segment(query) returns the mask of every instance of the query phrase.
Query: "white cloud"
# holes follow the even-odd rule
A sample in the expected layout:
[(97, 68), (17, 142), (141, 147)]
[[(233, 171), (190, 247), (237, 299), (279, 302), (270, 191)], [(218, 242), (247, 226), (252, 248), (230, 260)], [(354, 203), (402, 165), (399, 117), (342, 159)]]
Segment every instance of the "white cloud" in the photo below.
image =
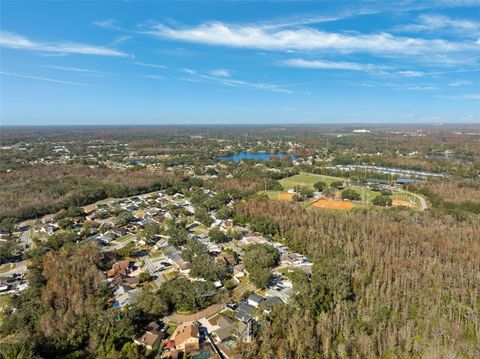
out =
[(62, 66), (50, 65), (40, 65), (41, 67), (48, 68), (56, 70), (66, 71), (70, 72), (79, 73), (91, 76), (98, 77), (105, 77), (103, 73), (99, 71), (90, 69), (73, 67)]
[(426, 39), (406, 37), (400, 37), (387, 33), (376, 33), (372, 34), (327, 32), (308, 27), (292, 28), (266, 28), (260, 25), (236, 25), (219, 22), (211, 22), (192, 27), (171, 27), (161, 24), (155, 25), (152, 30), (146, 33), (160, 38), (211, 45), (279, 51), (293, 50), (298, 51), (329, 51), (343, 53), (367, 53), (379, 55), (423, 55), (431, 53), (444, 53), (475, 50), (479, 51), (480, 47), (473, 43), (463, 42), (454, 42), (441, 39)]
[(45, 43), (33, 41), (23, 36), (11, 32), (1, 31), (0, 34), (0, 46), (14, 49), (35, 51), (59, 54), (70, 54), (93, 55), (103, 56), (124, 57), (128, 57), (129, 55), (123, 52), (110, 48), (98, 46), (70, 42), (54, 43)]
[(161, 68), (163, 69), (168, 68), (164, 65), (160, 64), (156, 64), (140, 62), (133, 62), (133, 64), (140, 66), (155, 68)]
[(105, 19), (103, 20), (94, 21), (93, 24), (94, 25), (99, 27), (108, 29), (121, 30), (121, 28), (114, 19)]
[(149, 79), (158, 80), (163, 80), (166, 79), (162, 76), (158, 75), (143, 75), (142, 77)]
[(462, 99), (473, 100), (479, 100), (480, 102), (480, 93), (475, 93), (477, 94), (468, 94), (457, 96), (456, 98)]
[(133, 37), (129, 35), (122, 35), (124, 36), (119, 36), (112, 41), (111, 44), (112, 45), (114, 46), (119, 45), (128, 41), (132, 39)]
[(0, 71), (1, 76), (2, 75), (15, 77), (29, 79), (44, 81), (56, 83), (72, 85), (83, 86), (91, 86), (88, 84), (84, 83), (76, 82), (61, 80), (50, 78), (35, 76), (20, 74)]
[(184, 72), (190, 75), (196, 75), (197, 73), (197, 72), (191, 69), (187, 68), (183, 69), (183, 71)]
[(217, 69), (209, 72), (211, 75), (219, 77), (230, 77), (231, 75), (229, 70), (225, 69)]
[(414, 24), (409, 24), (396, 27), (397, 30), (409, 32), (428, 31), (446, 30), (459, 32), (465, 35), (474, 36), (480, 29), (480, 22), (478, 22), (466, 19), (456, 19), (443, 15), (426, 14), (418, 16), (418, 22)]
[(472, 84), (472, 81), (464, 80), (456, 80), (449, 83), (449, 86), (454, 87), (467, 86)]
[(406, 87), (406, 90), (417, 91), (427, 91), (438, 90), (438, 88), (434, 86), (424, 86), (416, 85), (418, 86), (414, 86)]
[(182, 78), (182, 80), (186, 81), (207, 83), (214, 84), (218, 84), (230, 87), (245, 88), (251, 89), (285, 93), (293, 93), (293, 91), (287, 88), (289, 86), (275, 85), (277, 84), (259, 83), (249, 82), (225, 77), (217, 76), (213, 76), (209, 74), (204, 74), (194, 70), (186, 68), (181, 71), (190, 76), (186, 78)]
[(425, 73), (418, 71), (407, 70), (405, 71), (400, 71), (395, 74), (402, 77), (421, 77), (425, 75)]
[(289, 59), (282, 62), (285, 65), (293, 67), (306, 68), (312, 69), (335, 70), (343, 70), (364, 71), (368, 71), (372, 70), (376, 67), (371, 64), (364, 64), (348, 62), (337, 62), (322, 60), (307, 60), (299, 58), (295, 58), (293, 59)]

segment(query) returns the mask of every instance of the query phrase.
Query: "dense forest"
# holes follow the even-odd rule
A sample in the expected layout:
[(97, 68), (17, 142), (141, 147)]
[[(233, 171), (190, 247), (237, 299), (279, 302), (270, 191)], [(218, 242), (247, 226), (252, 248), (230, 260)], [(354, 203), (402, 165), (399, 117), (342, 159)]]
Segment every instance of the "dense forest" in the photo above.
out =
[(247, 358), (271, 358), (274, 352), (280, 358), (358, 358), (377, 357), (476, 358), (480, 356), (480, 285), (478, 279), (480, 268), (480, 220), (475, 215), (459, 220), (451, 216), (426, 212), (414, 213), (404, 210), (357, 210), (345, 212), (333, 212), (318, 210), (305, 210), (291, 203), (263, 200), (254, 200), (237, 205), (237, 213), (253, 221), (257, 218), (267, 218), (275, 224), (275, 235), (285, 239), (287, 245), (314, 260), (315, 266), (311, 282), (300, 276), (296, 282), (297, 293), (295, 301), (298, 305), (290, 306), (274, 311), (267, 325), (261, 328), (254, 342), (241, 347), (241, 356)]
[(2, 200), (0, 204), (0, 219), (11, 218), (19, 220), (38, 217), (48, 213), (53, 213), (63, 208), (87, 205), (108, 197), (119, 198), (152, 191), (164, 188), (170, 185), (168, 178), (143, 171), (132, 171), (126, 174), (120, 171), (77, 165), (49, 166), (39, 165), (17, 171), (0, 175), (0, 196)]

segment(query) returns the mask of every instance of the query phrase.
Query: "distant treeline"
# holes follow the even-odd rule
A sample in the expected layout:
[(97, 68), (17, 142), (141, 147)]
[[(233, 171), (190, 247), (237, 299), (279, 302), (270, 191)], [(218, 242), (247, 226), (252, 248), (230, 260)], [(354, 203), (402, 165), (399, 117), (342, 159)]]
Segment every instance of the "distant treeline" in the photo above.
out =
[(120, 198), (168, 188), (174, 184), (173, 176), (161, 175), (140, 171), (119, 171), (76, 165), (48, 166), (40, 165), (0, 175), (0, 199), (0, 220), (7, 218), (13, 218), (19, 220), (34, 218), (50, 213), (56, 212), (63, 208), (83, 206), (110, 197)]

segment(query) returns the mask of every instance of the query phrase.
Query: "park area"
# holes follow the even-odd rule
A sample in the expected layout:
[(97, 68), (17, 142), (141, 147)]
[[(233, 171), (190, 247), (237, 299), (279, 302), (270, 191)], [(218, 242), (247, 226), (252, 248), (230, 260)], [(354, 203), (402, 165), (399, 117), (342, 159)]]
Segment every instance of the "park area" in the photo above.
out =
[(348, 202), (341, 200), (322, 199), (313, 203), (313, 207), (319, 208), (336, 209), (348, 209), (352, 207), (354, 205), (350, 202)]
[[(324, 182), (329, 186), (335, 182), (346, 182), (345, 188), (353, 190), (359, 194), (361, 199), (357, 201), (345, 201), (339, 198), (341, 190), (336, 191), (336, 199), (330, 199), (325, 198), (317, 199), (307, 199), (304, 203), (305, 207), (321, 208), (342, 210), (354, 207), (371, 205), (374, 198), (380, 195), (379, 191), (374, 191), (370, 188), (357, 185), (348, 185), (348, 179), (332, 176), (304, 173), (292, 176), (279, 180), (285, 191), (263, 191), (259, 193), (266, 194), (271, 200), (294, 201), (295, 194), (287, 192), (293, 190), (297, 191), (305, 187), (314, 191), (314, 184), (318, 182)], [(410, 193), (402, 191), (394, 192), (390, 197), (392, 200), (392, 205), (397, 206), (420, 209), (419, 198)]]

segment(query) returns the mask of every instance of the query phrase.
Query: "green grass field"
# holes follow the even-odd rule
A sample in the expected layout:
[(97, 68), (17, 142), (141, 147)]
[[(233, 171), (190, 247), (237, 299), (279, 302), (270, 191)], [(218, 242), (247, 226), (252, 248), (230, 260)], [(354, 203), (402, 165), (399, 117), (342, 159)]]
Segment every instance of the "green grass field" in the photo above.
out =
[[(280, 194), (285, 193), (289, 189), (300, 187), (307, 187), (313, 189), (313, 185), (317, 182), (321, 181), (329, 185), (333, 182), (346, 180), (345, 178), (321, 175), (305, 173), (301, 173), (281, 180), (280, 181), (285, 191), (264, 191), (260, 193), (266, 193), (270, 199), (277, 199)], [(358, 192), (362, 199), (359, 201), (352, 201), (357, 206), (364, 206), (371, 203), (374, 198), (381, 194), (365, 187), (357, 186), (353, 185), (348, 187)], [(403, 192), (394, 192), (391, 196), (392, 200), (399, 200), (416, 203), (414, 208), (419, 208), (420, 206), (418, 198), (410, 194)], [(313, 200), (309, 200), (304, 204), (308, 207), (315, 201)]]
[(324, 182), (329, 186), (332, 182), (339, 181), (343, 181), (345, 178), (313, 174), (302, 173), (297, 175), (296, 175), (280, 180), (280, 182), (285, 189), (289, 189), (294, 188), (298, 186), (304, 186), (313, 189), (313, 185), (318, 182)]

